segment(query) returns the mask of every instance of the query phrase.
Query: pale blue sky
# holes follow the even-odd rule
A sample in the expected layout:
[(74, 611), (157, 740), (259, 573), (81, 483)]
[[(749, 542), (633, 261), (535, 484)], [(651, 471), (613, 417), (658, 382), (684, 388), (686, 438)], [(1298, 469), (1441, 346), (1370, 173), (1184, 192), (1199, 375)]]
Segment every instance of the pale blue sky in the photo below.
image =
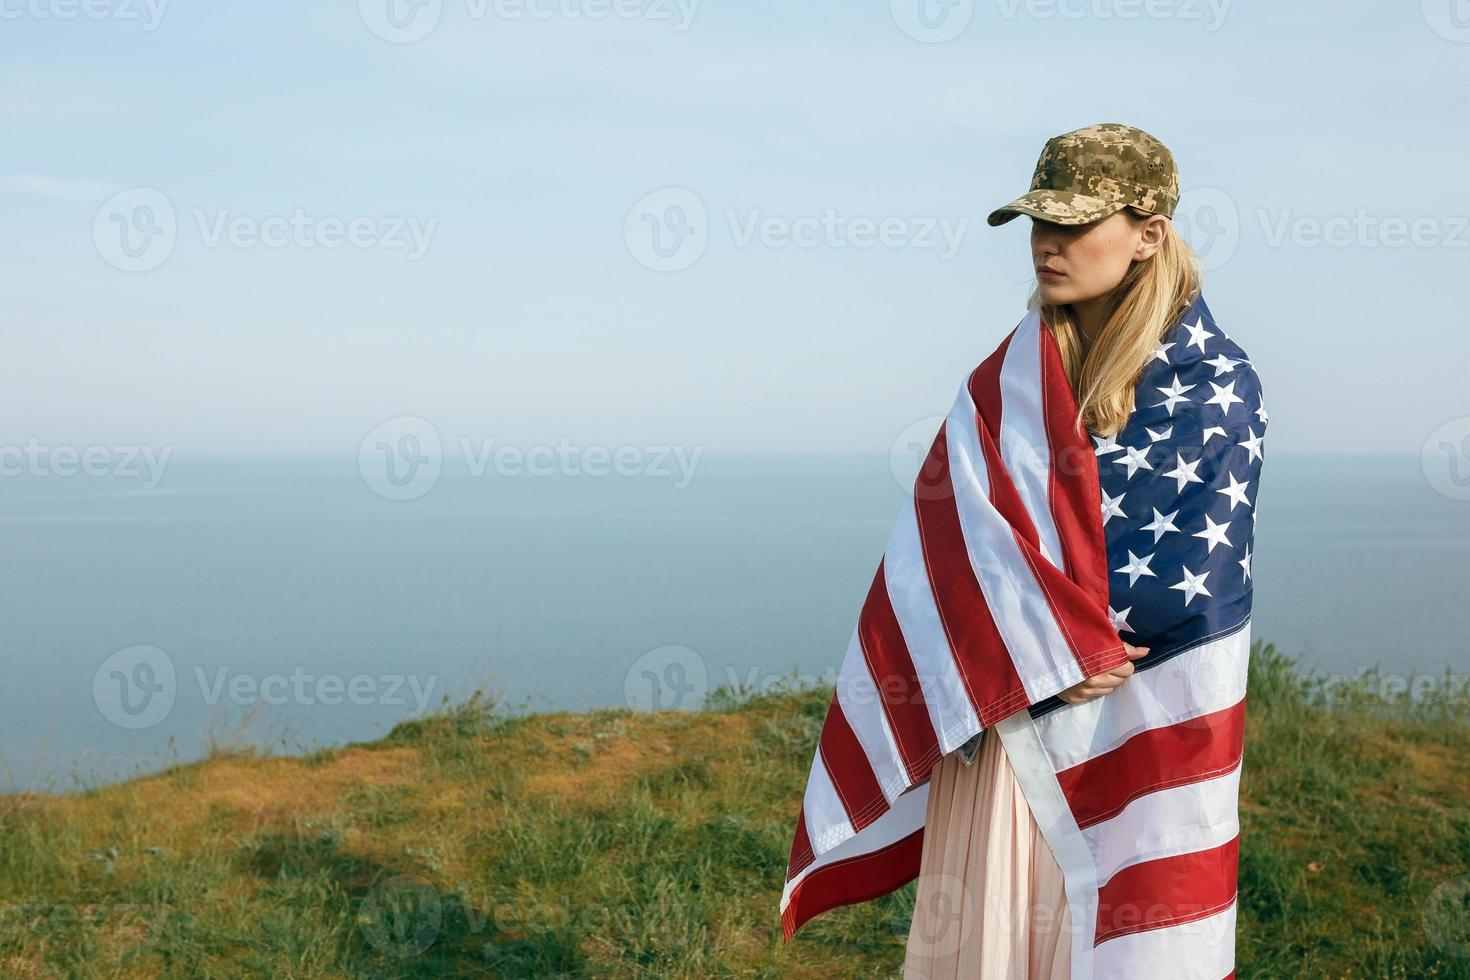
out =
[[(62, 19), (74, 0), (3, 0), (0, 197), (5, 217), (0, 444), (170, 446), (179, 451), (356, 452), (364, 435), (389, 416), (425, 416), (445, 435), (516, 444), (675, 444), (720, 449), (886, 449), (908, 424), (946, 411), (958, 381), (1020, 317), (1030, 281), (1025, 219), (991, 230), (983, 215), (1024, 190), (1044, 139), (1091, 122), (1120, 121), (1146, 128), (1175, 150), (1187, 195), (1180, 211), (1216, 229), (1205, 293), (1220, 322), (1253, 356), (1263, 380), (1277, 450), (1418, 451), (1433, 429), (1470, 411), (1470, 333), (1459, 294), (1469, 270), (1470, 10), (1464, 2), (1239, 4), (1154, 0), (1151, 18), (1141, 0), (993, 0), (951, 10), (965, 26), (952, 40), (926, 44), (902, 30), (907, 1), (676, 4), (620, 0), (625, 15), (592, 19), (567, 2), (487, 7), (478, 0), (424, 0), (435, 28), (413, 44), (384, 41), (381, 0), (230, 5), (132, 0), (109, 16)], [(637, 201), (669, 186), (690, 190), (707, 212), (707, 247), (687, 269), (656, 271), (639, 262)], [(109, 263), (107, 198), (134, 187), (157, 188), (176, 213), (174, 251), (149, 271), (124, 271)], [(739, 241), (753, 217), (792, 223), (826, 215), (897, 223), (899, 244), (862, 248), (839, 236), (805, 247)], [(299, 211), (308, 219), (360, 220), (366, 245), (324, 249), (312, 235), (272, 248), (248, 240), (251, 227)], [(952, 255), (919, 245), (930, 219), (961, 232)], [(398, 218), (426, 233), (422, 257), (392, 245)], [(1368, 222), (1344, 245), (1313, 243), (1315, 227)], [(245, 219), (243, 244), (209, 243), (221, 215)], [(1392, 221), (1418, 222), (1419, 243), (1396, 244)]]

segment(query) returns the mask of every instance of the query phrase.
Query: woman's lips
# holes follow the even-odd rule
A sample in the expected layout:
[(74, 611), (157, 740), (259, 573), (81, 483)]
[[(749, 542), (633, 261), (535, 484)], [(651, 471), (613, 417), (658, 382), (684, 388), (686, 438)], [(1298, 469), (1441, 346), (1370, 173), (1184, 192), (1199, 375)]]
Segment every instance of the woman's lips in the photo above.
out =
[(1055, 270), (1046, 268), (1041, 268), (1037, 270), (1037, 278), (1047, 280), (1056, 280), (1065, 277), (1065, 274)]

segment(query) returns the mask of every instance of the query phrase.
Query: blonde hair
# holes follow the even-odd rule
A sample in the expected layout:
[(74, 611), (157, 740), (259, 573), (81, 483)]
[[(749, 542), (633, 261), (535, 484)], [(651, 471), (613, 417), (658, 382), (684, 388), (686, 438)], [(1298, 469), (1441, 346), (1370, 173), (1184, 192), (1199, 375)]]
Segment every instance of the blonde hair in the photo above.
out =
[[(1078, 406), (1077, 423), (1100, 435), (1115, 435), (1124, 427), (1133, 407), (1135, 386), (1152, 353), (1170, 326), (1186, 311), (1200, 290), (1201, 272), (1199, 260), (1170, 222), (1164, 241), (1152, 257), (1133, 263), (1112, 294), (1111, 314), (1084, 359), (1082, 337), (1071, 307), (1040, 304), (1039, 287), (1031, 295), (1030, 308), (1037, 309), (1055, 338)], [(1149, 216), (1130, 207), (1125, 212), (1138, 224)]]

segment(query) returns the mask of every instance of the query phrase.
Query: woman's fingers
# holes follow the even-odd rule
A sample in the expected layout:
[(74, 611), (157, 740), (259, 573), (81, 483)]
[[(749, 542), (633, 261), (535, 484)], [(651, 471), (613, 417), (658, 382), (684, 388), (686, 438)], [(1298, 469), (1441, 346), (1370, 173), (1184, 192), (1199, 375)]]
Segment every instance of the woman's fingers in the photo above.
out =
[(1069, 703), (1078, 703), (1110, 693), (1135, 671), (1134, 661), (1146, 655), (1150, 648), (1131, 645), (1124, 642), (1125, 650), (1130, 660), (1118, 667), (1088, 678), (1059, 694), (1059, 698)]

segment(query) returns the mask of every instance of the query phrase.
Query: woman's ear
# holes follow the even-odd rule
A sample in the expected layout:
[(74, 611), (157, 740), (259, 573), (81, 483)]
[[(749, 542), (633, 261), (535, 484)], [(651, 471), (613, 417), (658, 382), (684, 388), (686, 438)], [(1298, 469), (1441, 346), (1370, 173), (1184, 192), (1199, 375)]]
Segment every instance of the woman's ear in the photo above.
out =
[(1139, 261), (1149, 258), (1161, 247), (1168, 234), (1173, 233), (1170, 220), (1162, 215), (1153, 214), (1146, 219), (1139, 229), (1139, 240), (1135, 250), (1134, 260)]

